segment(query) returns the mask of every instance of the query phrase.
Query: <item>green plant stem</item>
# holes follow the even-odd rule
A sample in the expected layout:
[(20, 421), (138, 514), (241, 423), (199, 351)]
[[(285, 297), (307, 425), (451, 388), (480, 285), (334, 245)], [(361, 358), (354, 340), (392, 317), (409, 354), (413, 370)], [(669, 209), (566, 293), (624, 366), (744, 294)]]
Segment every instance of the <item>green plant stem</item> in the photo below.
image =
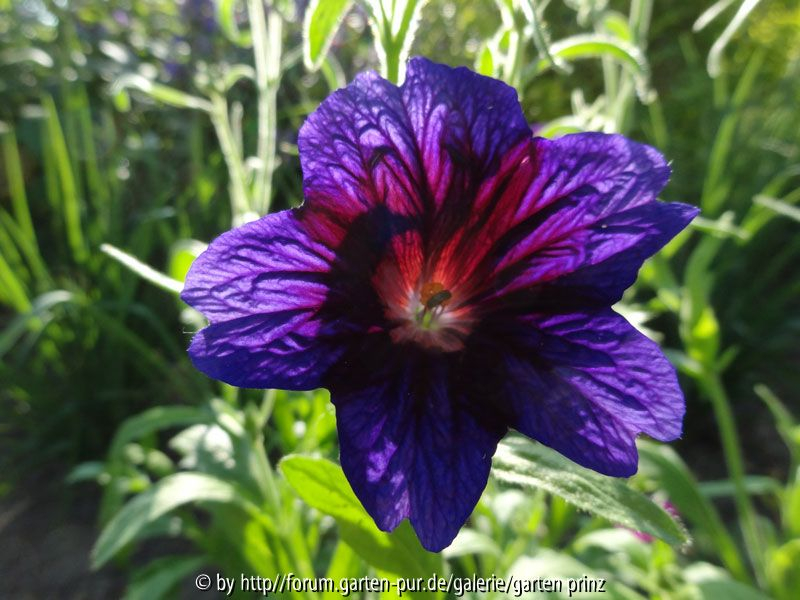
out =
[(272, 179), (276, 162), (277, 90), (279, 84), (281, 71), (282, 31), (282, 20), (277, 11), (271, 11), (266, 16), (263, 4), (260, 0), (250, 0), (249, 9), (252, 26), (254, 59), (258, 94), (258, 131), (257, 154), (259, 166), (254, 183), (252, 208), (261, 215), (266, 214), (270, 209), (272, 189)]
[(700, 380), (701, 386), (711, 401), (717, 422), (728, 471), (734, 486), (734, 498), (742, 529), (745, 544), (758, 582), (763, 585), (765, 581), (764, 548), (763, 540), (757, 524), (755, 510), (746, 489), (744, 467), (737, 430), (729, 399), (718, 374), (712, 371), (706, 370)]
[(220, 93), (214, 92), (211, 97), (212, 104), (210, 115), (229, 173), (229, 182), (232, 219), (235, 226), (243, 223), (250, 208), (247, 191), (245, 186), (246, 176), (242, 155), (238, 148), (229, 119), (227, 99)]

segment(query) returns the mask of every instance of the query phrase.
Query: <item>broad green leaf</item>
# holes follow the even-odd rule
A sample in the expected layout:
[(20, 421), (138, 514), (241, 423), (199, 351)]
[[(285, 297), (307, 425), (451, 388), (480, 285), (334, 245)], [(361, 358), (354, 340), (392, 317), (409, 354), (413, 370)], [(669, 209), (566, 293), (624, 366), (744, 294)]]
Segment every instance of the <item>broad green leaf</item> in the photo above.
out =
[(199, 473), (191, 473), (181, 472), (163, 479), (125, 504), (102, 531), (92, 551), (92, 568), (99, 568), (138, 536), (148, 525), (173, 510), (187, 504), (203, 502), (246, 503), (240, 490), (232, 484), (215, 477)]
[(136, 573), (124, 596), (124, 600), (157, 600), (175, 596), (170, 595), (183, 580), (197, 571), (205, 564), (206, 558), (199, 556), (168, 556), (151, 561), (147, 566)]
[(429, 553), (422, 548), (408, 522), (404, 522), (391, 534), (380, 531), (356, 497), (339, 466), (328, 460), (297, 455), (293, 455), (282, 459), (280, 468), (290, 485), (307, 504), (336, 519), (342, 539), (367, 562), (381, 571), (407, 577), (428, 577), (434, 572), (441, 572), (441, 560), (437, 555)]
[(328, 52), (329, 48), (342, 20), (353, 4), (353, 0), (312, 0), (305, 12), (303, 34), (304, 63), (309, 70), (315, 71), (320, 68)]
[(549, 448), (513, 436), (499, 446), (494, 459), (492, 473), (499, 480), (522, 488), (541, 489), (558, 496), (577, 507), (621, 525), (656, 536), (672, 544), (683, 544), (689, 541), (686, 530), (665, 511), (642, 494), (630, 488), (624, 480), (605, 476), (579, 466)]
[(640, 474), (654, 480), (666, 493), (669, 499), (677, 508), (683, 518), (700, 530), (705, 532), (708, 539), (714, 546), (720, 558), (728, 569), (738, 578), (744, 580), (748, 578), (747, 571), (737, 547), (712, 504), (700, 491), (698, 483), (684, 463), (671, 447), (640, 439), (637, 445), (640, 457), (639, 470)]

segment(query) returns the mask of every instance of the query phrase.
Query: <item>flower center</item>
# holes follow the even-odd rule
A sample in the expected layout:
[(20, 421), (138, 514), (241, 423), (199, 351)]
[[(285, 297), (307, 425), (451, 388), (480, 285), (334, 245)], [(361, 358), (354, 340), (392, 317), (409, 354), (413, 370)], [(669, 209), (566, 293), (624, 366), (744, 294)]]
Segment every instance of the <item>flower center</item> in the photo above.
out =
[(420, 306), (415, 316), (416, 323), (424, 330), (430, 330), (435, 329), (437, 319), (443, 312), (452, 297), (452, 293), (448, 290), (440, 282), (428, 282), (422, 286), (419, 296)]
[(389, 304), (387, 313), (394, 323), (391, 335), (395, 342), (411, 342), (428, 349), (446, 352), (453, 352), (461, 350), (472, 326), (473, 320), (468, 309), (458, 306), (457, 295), (439, 281), (431, 281), (415, 289), (408, 290), (400, 302)]

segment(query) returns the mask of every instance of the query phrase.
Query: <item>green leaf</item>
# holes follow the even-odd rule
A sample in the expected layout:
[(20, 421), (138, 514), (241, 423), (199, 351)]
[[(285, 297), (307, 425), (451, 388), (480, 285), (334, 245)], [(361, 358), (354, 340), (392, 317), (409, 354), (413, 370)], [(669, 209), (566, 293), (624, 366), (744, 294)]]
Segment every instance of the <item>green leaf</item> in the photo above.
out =
[(779, 592), (778, 596), (780, 600), (794, 598), (800, 587), (800, 550), (800, 539), (795, 538), (772, 551), (769, 556), (767, 567), (767, 574), (773, 589)]
[(327, 54), (340, 23), (353, 4), (353, 0), (312, 0), (305, 12), (303, 31), (303, 43), (304, 63), (309, 70), (314, 71), (320, 68)]
[(134, 256), (110, 244), (103, 243), (100, 247), (101, 251), (117, 261), (147, 281), (169, 292), (179, 294), (183, 288), (183, 282), (174, 279), (158, 271), (140, 260)]
[[(729, 574), (722, 569), (711, 564), (698, 562), (686, 567), (683, 571), (684, 578), (695, 587), (690, 596), (704, 600), (717, 600), (721, 598), (728, 600), (766, 600), (767, 596), (758, 590), (730, 578)], [(683, 593), (678, 595), (684, 597)]]
[(191, 473), (181, 472), (163, 479), (125, 504), (102, 531), (92, 551), (92, 567), (98, 569), (138, 536), (147, 526), (171, 511), (185, 504), (203, 502), (246, 503), (241, 497), (241, 491), (232, 484), (215, 477), (199, 473)]
[(642, 494), (630, 488), (624, 480), (605, 476), (581, 467), (545, 446), (515, 437), (504, 441), (499, 447), (494, 459), (492, 473), (499, 480), (522, 488), (541, 489), (558, 496), (577, 507), (621, 525), (656, 536), (672, 544), (683, 544), (689, 541), (686, 530), (665, 511)]
[[(18, 315), (9, 321), (0, 332), (0, 359), (4, 356), (25, 333), (39, 320), (46, 321), (50, 318), (49, 311), (57, 305), (74, 301), (74, 294), (65, 290), (55, 290), (38, 296), (29, 307), (28, 311)], [(2, 267), (0, 267), (0, 281), (3, 280)], [(2, 259), (0, 255), (0, 265), (2, 265)]]
[(339, 526), (341, 538), (368, 563), (382, 571), (406, 577), (429, 577), (434, 572), (441, 572), (441, 560), (438, 555), (429, 553), (422, 548), (408, 522), (404, 522), (391, 534), (380, 531), (356, 497), (339, 466), (328, 460), (291, 454), (280, 462), (280, 468), (292, 488), (307, 504), (323, 513), (335, 518)]
[(187, 108), (211, 112), (213, 107), (208, 100), (184, 92), (172, 87), (152, 81), (141, 75), (133, 73), (128, 73), (120, 77), (112, 86), (110, 92), (114, 97), (120, 90), (135, 89), (149, 96), (156, 101), (179, 108)]
[(170, 248), (170, 255), (168, 263), (168, 276), (173, 280), (179, 282), (184, 282), (189, 269), (194, 260), (207, 248), (207, 245), (196, 240), (186, 239), (175, 241)]
[(502, 552), (496, 541), (484, 533), (465, 527), (458, 534), (450, 546), (443, 550), (443, 554), (449, 559), (472, 554), (488, 554), (497, 557), (502, 556)]
[(763, 195), (756, 195), (753, 200), (757, 204), (765, 207), (775, 212), (776, 213), (789, 218), (797, 222), (800, 222), (800, 209), (790, 204), (775, 198), (773, 198)]
[[(601, 58), (605, 56), (613, 58), (631, 69), (634, 73), (645, 75), (648, 71), (648, 66), (645, 58), (641, 51), (634, 45), (622, 39), (602, 34), (579, 34), (554, 42), (550, 47), (550, 51), (553, 56), (560, 59), (571, 60), (590, 58)], [(542, 71), (551, 66), (551, 62), (544, 57), (537, 64), (537, 70)]]
[(670, 447), (644, 440), (639, 440), (638, 447), (640, 457), (639, 470), (640, 474), (653, 479), (664, 490), (683, 518), (696, 527), (699, 531), (703, 531), (714, 546), (724, 565), (739, 579), (748, 580), (747, 570), (737, 547), (712, 504), (700, 491), (698, 483), (681, 459)]
[(205, 563), (205, 558), (197, 556), (168, 556), (151, 561), (147, 566), (136, 573), (124, 596), (124, 600), (157, 600), (168, 597), (175, 597), (170, 594), (183, 579), (199, 570)]
[(236, 0), (215, 0), (217, 11), (217, 20), (224, 35), (232, 42), (242, 47), (248, 47), (252, 44), (251, 33), (246, 31), (244, 32), (240, 31), (237, 25), (235, 16)]
[(105, 464), (98, 461), (89, 461), (77, 465), (70, 471), (65, 479), (66, 483), (71, 484), (86, 481), (97, 481), (105, 472)]
[(163, 429), (207, 422), (210, 417), (206, 411), (197, 407), (177, 406), (162, 406), (152, 408), (126, 420), (118, 430), (112, 441), (109, 452), (109, 456), (112, 460), (121, 456), (124, 449), (129, 443), (139, 440), (145, 436)]

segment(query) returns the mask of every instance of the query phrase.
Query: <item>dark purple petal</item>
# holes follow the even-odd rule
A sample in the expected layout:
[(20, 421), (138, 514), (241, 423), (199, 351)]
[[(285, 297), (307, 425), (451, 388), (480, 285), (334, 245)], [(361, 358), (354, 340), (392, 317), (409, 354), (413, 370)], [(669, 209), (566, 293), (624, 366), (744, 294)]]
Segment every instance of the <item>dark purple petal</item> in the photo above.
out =
[(480, 344), (472, 350), (491, 362), (486, 370), (505, 382), (499, 396), (506, 400), (512, 427), (560, 452), (577, 463), (608, 475), (629, 476), (636, 472), (637, 458), (635, 439), (639, 433), (645, 433), (659, 440), (668, 441), (680, 437), (685, 405), (674, 369), (657, 346), (609, 308), (594, 312), (543, 316), (532, 315), (514, 319), (502, 318), (484, 323), (480, 336), (493, 342)]
[[(613, 214), (548, 245), (499, 271), (494, 294), (501, 298), (506, 309), (513, 304), (523, 305), (533, 310), (554, 307), (564, 310), (570, 307), (583, 308), (608, 306), (619, 301), (624, 291), (633, 284), (644, 261), (659, 250), (688, 224), (698, 214), (698, 209), (689, 205), (654, 201)], [(508, 254), (505, 261), (513, 260)]]
[(333, 341), (336, 326), (321, 319), (319, 312), (328, 295), (327, 277), (335, 256), (330, 248), (311, 239), (294, 211), (283, 211), (237, 228), (218, 237), (193, 264), (186, 278), (182, 299), (203, 313), (212, 323), (193, 337), (189, 352), (196, 367), (210, 376), (230, 384), (245, 387), (297, 389), (312, 389), (319, 386), (319, 378), (341, 352)]
[[(506, 229), (493, 244), (490, 254), (496, 279), (491, 294), (499, 297), (522, 291), (522, 303), (535, 307), (539, 301), (558, 303), (567, 298), (570, 306), (607, 306), (619, 300), (624, 290), (632, 284), (643, 261), (662, 247), (691, 221), (699, 210), (688, 205), (658, 202), (654, 199), (667, 181), (669, 169), (661, 155), (652, 148), (617, 135), (587, 133), (568, 136), (555, 140), (536, 139), (534, 147), (535, 175), (514, 210), (506, 210)], [(508, 306), (510, 298), (502, 300)]]
[(500, 81), (479, 75), (464, 67), (452, 68), (415, 57), (409, 63), (405, 82), (402, 87), (403, 98), (424, 170), (426, 186), (437, 207), (451, 213), (469, 208), (482, 181), (496, 170), (503, 156), (517, 145), (530, 139), (530, 129), (519, 104), (516, 91)]
[(486, 484), (496, 444), (507, 429), (498, 419), (481, 408), (466, 401), (450, 374), (453, 370), (445, 357), (425, 354), (409, 346), (400, 354), (387, 343), (366, 348), (351, 364), (363, 376), (366, 367), (372, 373), (362, 381), (348, 382), (346, 376), (330, 385), (332, 402), (336, 405), (342, 467), (357, 496), (382, 530), (392, 530), (405, 518), (409, 518), (423, 546), (430, 551), (438, 551), (449, 545), (474, 508)]
[(379, 204), (398, 214), (431, 216), (446, 198), (463, 207), (471, 201), (466, 191), (469, 186), (476, 187), (497, 164), (505, 152), (515, 145), (530, 139), (530, 132), (513, 89), (499, 81), (478, 75), (463, 67), (454, 69), (419, 58), (410, 60), (405, 84), (398, 88), (371, 72), (359, 75), (348, 87), (331, 94), (307, 120), (301, 129), (298, 142), (304, 176), (304, 188), (307, 204), (329, 207), (331, 211), (351, 217)]

